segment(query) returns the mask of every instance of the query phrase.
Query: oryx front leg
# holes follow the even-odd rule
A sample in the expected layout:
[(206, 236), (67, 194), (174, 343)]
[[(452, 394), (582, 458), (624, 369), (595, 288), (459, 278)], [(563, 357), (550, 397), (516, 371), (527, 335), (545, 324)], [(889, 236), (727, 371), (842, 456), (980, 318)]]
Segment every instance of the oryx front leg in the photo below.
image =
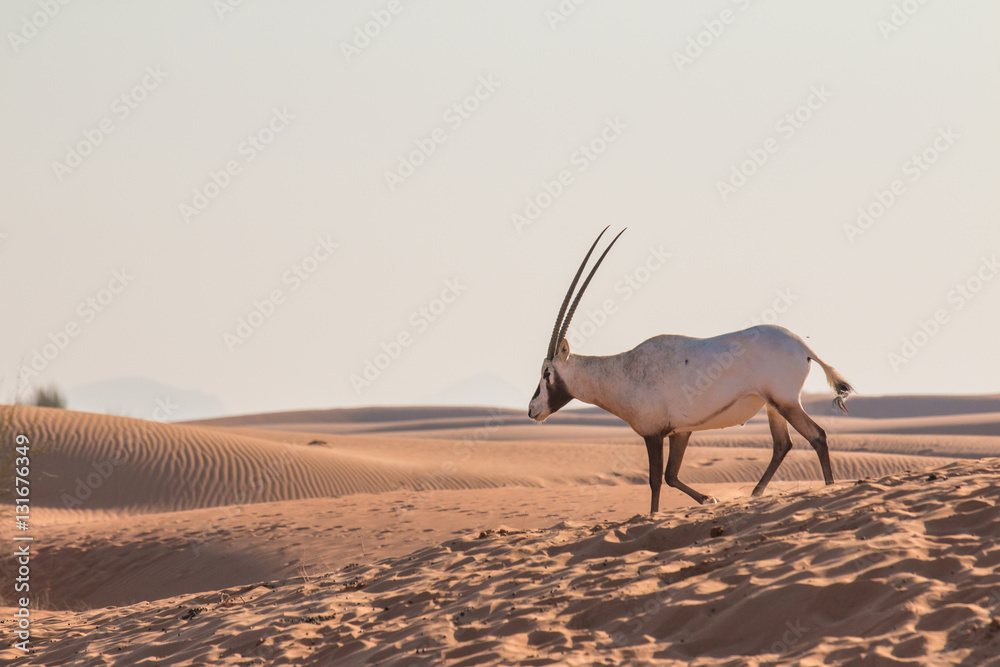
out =
[(691, 432), (674, 433), (669, 436), (669, 453), (665, 476), (666, 483), (671, 487), (679, 489), (701, 504), (719, 502), (716, 498), (707, 496), (696, 491), (679, 480), (678, 473), (681, 466)]
[(800, 404), (784, 404), (776, 403), (775, 406), (783, 417), (807, 440), (817, 453), (823, 474), (825, 483), (829, 485), (834, 483), (825, 430), (806, 414)]
[(659, 505), (660, 494), (663, 478), (663, 435), (644, 437), (647, 450), (649, 465), (649, 483), (651, 490), (651, 506), (650, 513), (657, 513)]
[(771, 461), (752, 493), (753, 496), (761, 495), (785, 457), (792, 447), (792, 443), (788, 432), (787, 423), (774, 406), (767, 404), (766, 409), (770, 430), (773, 441), (773, 452)]

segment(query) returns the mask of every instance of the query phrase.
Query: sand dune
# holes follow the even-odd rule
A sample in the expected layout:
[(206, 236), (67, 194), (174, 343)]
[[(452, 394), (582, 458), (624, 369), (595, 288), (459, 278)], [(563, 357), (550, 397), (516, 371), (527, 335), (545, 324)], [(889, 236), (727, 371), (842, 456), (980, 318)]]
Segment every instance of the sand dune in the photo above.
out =
[[(213, 508), (156, 514), (123, 516), (109, 513), (88, 516), (86, 533), (81, 533), (79, 513), (50, 513), (42, 523), (46, 541), (37, 546), (33, 566), (40, 574), (38, 591), (48, 609), (78, 609), (114, 605), (119, 606), (268, 579), (332, 572), (349, 563), (370, 563), (389, 556), (403, 556), (417, 549), (475, 529), (485, 529), (503, 523), (523, 528), (542, 528), (563, 520), (592, 521), (627, 518), (648, 501), (647, 485), (590, 486), (585, 485), (544, 488), (505, 488), (458, 490), (399, 491)], [(707, 484), (704, 488), (720, 498), (747, 496), (752, 484)], [(678, 492), (668, 492), (661, 503), (665, 507), (691, 507), (690, 499)], [(796, 490), (821, 483), (775, 482), (773, 490)]]
[[(880, 419), (909, 418), (917, 418), (950, 415), (968, 415), (1000, 412), (1000, 394), (994, 395), (918, 395), (892, 396), (852, 396), (849, 401), (850, 414), (856, 417)], [(801, 401), (810, 414), (829, 416), (836, 413), (828, 397), (819, 395), (805, 395)]]
[[(554, 439), (494, 442), (490, 432), (485, 439), (450, 440), (378, 435), (345, 435), (238, 429), (157, 423), (111, 416), (38, 408), (19, 408), (14, 426), (32, 434), (33, 440), (45, 449), (40, 459), (44, 469), (33, 490), (33, 504), (38, 508), (134, 513), (174, 511), (399, 490), (494, 488), (508, 486), (537, 487), (573, 484), (628, 484), (645, 482), (647, 472), (645, 450), (637, 436), (624, 432), (616, 439), (579, 441), (589, 429), (578, 426), (562, 426)], [(691, 448), (685, 468), (685, 479), (692, 483), (756, 482), (770, 458), (768, 437), (739, 438), (732, 447), (715, 435), (698, 439), (702, 444)], [(842, 479), (856, 479), (924, 465), (912, 450), (897, 453), (890, 441), (881, 449), (857, 454), (846, 439), (834, 443), (836, 475)], [(820, 480), (817, 462), (809, 447), (799, 447), (790, 454), (776, 479)], [(947, 448), (927, 447), (920, 450), (919, 457), (934, 449), (948, 456)]]
[(375, 408), (250, 415), (181, 425), (41, 408), (1, 408), (0, 423), (32, 437), (32, 523), (39, 536), (31, 561), (36, 655), (4, 650), (0, 657), (25, 664), (549, 664), (618, 664), (656, 660), (670, 664), (860, 663), (865, 664), (987, 664), (998, 640), (988, 614), (1000, 614), (1000, 595), (991, 607), (985, 593), (998, 587), (997, 512), (999, 446), (997, 397), (887, 397), (852, 401), (852, 416), (818, 416), (829, 433), (836, 486), (824, 487), (814, 452), (799, 436), (763, 499), (748, 498), (771, 455), (767, 422), (759, 415), (742, 427), (694, 435), (680, 476), (685, 482), (724, 501), (716, 507), (696, 506), (681, 492), (665, 488), (659, 516), (648, 518), (647, 463), (642, 441), (617, 419), (599, 410), (566, 411), (542, 426), (528, 421), (522, 412), (472, 408)]
[[(421, 488), (478, 488), (519, 484), (538, 485), (542, 479), (532, 474), (480, 469), (470, 466), (460, 470), (413, 458), (401, 463), (390, 456), (369, 455), (367, 445), (341, 436), (327, 446), (308, 446), (309, 438), (299, 438), (299, 444), (194, 426), (167, 424), (87, 413), (24, 407), (18, 409), (14, 428), (29, 433), (44, 452), (39, 459), (46, 473), (38, 478), (32, 497), (35, 507), (140, 512), (155, 512), (392, 490), (413, 486), (415, 479)], [(565, 474), (565, 482), (576, 478)]]
[[(417, 437), (449, 437), (449, 433), (461, 438), (474, 437), (476, 433), (490, 432), (492, 439), (545, 439), (556, 434), (538, 435), (554, 427), (587, 426), (595, 431), (587, 437), (610, 436), (617, 432), (632, 433), (627, 425), (616, 417), (598, 408), (572, 406), (555, 414), (542, 427), (531, 421), (523, 410), (470, 407), (423, 407), (417, 406), (313, 410), (249, 415), (188, 422), (193, 425), (318, 433), (361, 434), (393, 434)], [(844, 416), (835, 411), (829, 396), (805, 396), (802, 405), (826, 427), (836, 433), (866, 433), (967, 435), (1000, 437), (1000, 396), (892, 396), (876, 397), (854, 396), (850, 399), (850, 415)], [(766, 420), (763, 411), (748, 422), (747, 432), (767, 434)]]
[(997, 436), (1000, 432), (1000, 412), (922, 417), (874, 419), (861, 420), (844, 418), (838, 421), (841, 432), (889, 433), (898, 434), (940, 434)]
[[(136, 664), (155, 659), (177, 664), (548, 664), (620, 664), (657, 661), (677, 665), (828, 663), (917, 665), (940, 664), (997, 664), (1000, 651), (1000, 575), (995, 571), (1000, 561), (1000, 460), (949, 464), (935, 471), (890, 476), (868, 483), (819, 488), (755, 499), (736, 499), (722, 505), (667, 510), (654, 518), (639, 515), (625, 521), (567, 522), (536, 530), (499, 525), (371, 564), (347, 564), (328, 574), (249, 584), (211, 593), (178, 596), (136, 606), (37, 616), (35, 624), (42, 637), (34, 665), (87, 659), (88, 664)], [(14, 665), (28, 662), (5, 651)]]

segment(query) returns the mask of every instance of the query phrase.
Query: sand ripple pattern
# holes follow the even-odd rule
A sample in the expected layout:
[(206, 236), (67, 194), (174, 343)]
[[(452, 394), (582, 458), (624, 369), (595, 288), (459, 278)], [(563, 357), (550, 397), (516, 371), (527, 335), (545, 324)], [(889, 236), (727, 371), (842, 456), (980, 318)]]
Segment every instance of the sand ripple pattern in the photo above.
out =
[(666, 512), (615, 523), (562, 523), (544, 530), (519, 531), (501, 526), (369, 565), (348, 566), (322, 577), (255, 584), (214, 593), (183, 596), (137, 606), (79, 612), (65, 633), (58, 616), (37, 623), (48, 639), (31, 664), (52, 665), (85, 658), (88, 665), (135, 665), (156, 659), (176, 664), (416, 665), (657, 663), (675, 665), (846, 664), (910, 665), (997, 664), (1000, 653), (1000, 509), (1000, 459), (948, 464), (935, 470), (888, 476), (874, 481)]
[[(456, 440), (376, 435), (315, 434), (234, 427), (169, 424), (96, 414), (18, 406), (13, 426), (33, 439), (36, 462), (32, 502), (35, 508), (134, 513), (163, 512), (400, 490), (469, 489), (646, 483), (648, 473), (645, 450), (637, 436), (594, 442), (593, 427), (574, 427), (551, 440)], [(770, 459), (770, 444), (766, 435), (699, 437), (687, 455), (681, 477), (690, 484), (731, 483), (755, 485)], [(871, 444), (864, 435), (831, 436), (834, 471), (837, 480), (863, 479), (926, 466), (929, 448), (912, 442)], [(821, 480), (816, 454), (800, 441), (776, 474), (775, 480)], [(963, 450), (943, 448), (943, 454), (968, 455)]]
[(236, 434), (217, 428), (160, 423), (121, 417), (29, 407), (17, 407), (13, 428), (29, 435), (33, 443), (36, 469), (32, 499), (34, 507), (139, 512), (160, 512), (360, 493), (374, 493), (410, 488), (415, 490), (483, 488), (517, 484), (538, 485), (531, 477), (447, 470), (438, 465), (394, 461), (366, 456), (362, 448), (340, 450), (324, 446), (312, 446)]

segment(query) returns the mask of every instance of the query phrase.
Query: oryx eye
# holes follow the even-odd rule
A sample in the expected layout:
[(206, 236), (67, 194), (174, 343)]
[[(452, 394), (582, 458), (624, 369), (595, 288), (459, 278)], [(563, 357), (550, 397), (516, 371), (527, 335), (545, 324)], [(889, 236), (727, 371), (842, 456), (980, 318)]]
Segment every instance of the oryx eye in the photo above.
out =
[(547, 382), (551, 381), (550, 380), (550, 372), (549, 370), (545, 370), (543, 374), (543, 379)]

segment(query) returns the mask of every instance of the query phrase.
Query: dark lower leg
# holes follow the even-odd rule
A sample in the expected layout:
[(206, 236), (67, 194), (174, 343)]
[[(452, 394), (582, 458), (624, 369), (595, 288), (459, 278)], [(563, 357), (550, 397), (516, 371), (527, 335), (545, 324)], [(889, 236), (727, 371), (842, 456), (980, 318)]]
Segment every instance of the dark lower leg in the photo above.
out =
[(834, 481), (825, 431), (803, 411), (799, 404), (793, 405), (777, 405), (780, 414), (807, 440), (817, 453), (826, 485), (833, 484)]
[(646, 446), (649, 464), (649, 483), (651, 490), (651, 507), (650, 512), (654, 513), (658, 511), (663, 471), (663, 436), (651, 436), (644, 438)]
[(774, 407), (769, 404), (766, 407), (770, 430), (773, 441), (773, 451), (772, 458), (766, 470), (752, 493), (754, 497), (762, 494), (788, 452), (792, 447), (787, 427), (787, 423)]
[(820, 462), (825, 482), (828, 485), (835, 483), (832, 472), (832, 467), (829, 455), (829, 451), (826, 438), (826, 434), (821, 430), (820, 436), (816, 440), (809, 442), (817, 453)]
[(665, 476), (665, 480), (668, 485), (684, 492), (701, 505), (710, 498), (700, 493), (678, 480), (678, 475), (691, 433), (686, 432), (669, 435), (669, 453)]

